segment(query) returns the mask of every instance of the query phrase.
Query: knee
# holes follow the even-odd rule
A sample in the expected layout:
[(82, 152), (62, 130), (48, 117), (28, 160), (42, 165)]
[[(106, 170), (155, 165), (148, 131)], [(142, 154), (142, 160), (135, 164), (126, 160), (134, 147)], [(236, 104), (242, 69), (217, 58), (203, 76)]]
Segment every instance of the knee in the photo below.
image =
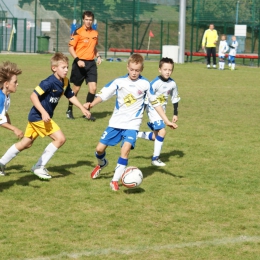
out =
[(66, 140), (65, 136), (61, 137), (57, 140), (59, 147), (60, 147), (65, 144)]

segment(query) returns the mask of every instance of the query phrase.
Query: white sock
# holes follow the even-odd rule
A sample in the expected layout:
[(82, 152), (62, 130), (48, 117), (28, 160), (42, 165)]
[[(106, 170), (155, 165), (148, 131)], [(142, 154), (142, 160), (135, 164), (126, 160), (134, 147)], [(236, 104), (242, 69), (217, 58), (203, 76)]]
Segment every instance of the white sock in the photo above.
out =
[(105, 157), (106, 153), (105, 151), (102, 155), (98, 155), (96, 151), (95, 154), (95, 155), (98, 161), (98, 165), (99, 165), (103, 166), (105, 162)]
[(15, 157), (18, 156), (16, 155), (20, 152), (16, 147), (14, 143), (6, 152), (0, 160), (0, 164), (1, 162), (4, 166), (5, 165), (9, 162)]
[(234, 69), (235, 69), (235, 63), (232, 63), (232, 64), (231, 68)]
[(43, 153), (39, 159), (35, 166), (45, 166), (52, 157), (54, 154), (58, 149), (57, 147), (52, 144), (54, 143), (50, 143), (45, 149)]
[(114, 175), (112, 179), (112, 181), (116, 181), (118, 182), (123, 174), (125, 170), (128, 163), (128, 159), (126, 159), (119, 157), (117, 165), (115, 169), (115, 171)]
[(159, 157), (160, 155), (163, 144), (164, 138), (160, 136), (157, 135), (154, 143), (154, 150), (153, 157)]
[(152, 136), (153, 132), (138, 132), (138, 136), (137, 134), (138, 138), (142, 138), (148, 140), (152, 140)]

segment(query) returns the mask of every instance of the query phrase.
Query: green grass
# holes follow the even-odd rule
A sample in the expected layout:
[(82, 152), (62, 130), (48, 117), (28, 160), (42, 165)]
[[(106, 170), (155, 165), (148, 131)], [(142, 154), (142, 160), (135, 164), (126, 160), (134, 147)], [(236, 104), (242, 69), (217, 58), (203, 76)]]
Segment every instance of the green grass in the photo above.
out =
[[(259, 259), (260, 251), (259, 197), (260, 191), (259, 170), (260, 166), (259, 125), (259, 68), (238, 66), (236, 71), (207, 70), (204, 64), (199, 63), (176, 65), (172, 76), (178, 84), (181, 97), (179, 108), (179, 128), (173, 131), (168, 128), (161, 158), (168, 165), (163, 168), (151, 167), (150, 162), (154, 143), (138, 139), (136, 147), (130, 154), (129, 165), (139, 166), (145, 178), (139, 189), (128, 190), (120, 185), (120, 192), (112, 192), (108, 186), (119, 154), (119, 146), (107, 148), (107, 157), (110, 163), (98, 180), (91, 180), (89, 175), (96, 162), (94, 154), (95, 148), (103, 131), (107, 125), (113, 109), (114, 98), (93, 108), (93, 114), (98, 118), (95, 123), (83, 121), (80, 111), (75, 109), (76, 120), (72, 121), (66, 119), (67, 100), (63, 97), (55, 111), (54, 118), (67, 137), (67, 142), (55, 155), (47, 166), (53, 177), (50, 181), (41, 181), (30, 173), (30, 169), (50, 141), (48, 138), (38, 138), (30, 149), (24, 151), (8, 164), (6, 171), (11, 175), (0, 178), (0, 251), (1, 259), (128, 259), (228, 259)], [(19, 85), (17, 93), (12, 95), (10, 114), (13, 124), (24, 130), (27, 122), (27, 116), (31, 106), (29, 95), (37, 84), (51, 73), (49, 65), (50, 55), (0, 55), (2, 61), (8, 59), (19, 64), (24, 73), (19, 77)], [(126, 73), (126, 62), (103, 62), (99, 67), (99, 89), (107, 82)], [(12, 132), (0, 128), (1, 155), (17, 140)], [(158, 62), (147, 61), (142, 74), (150, 80), (158, 74)], [(84, 103), (87, 87), (83, 86), (78, 98)], [(168, 105), (167, 116), (172, 117), (172, 106)], [(147, 130), (145, 114), (141, 130)]]

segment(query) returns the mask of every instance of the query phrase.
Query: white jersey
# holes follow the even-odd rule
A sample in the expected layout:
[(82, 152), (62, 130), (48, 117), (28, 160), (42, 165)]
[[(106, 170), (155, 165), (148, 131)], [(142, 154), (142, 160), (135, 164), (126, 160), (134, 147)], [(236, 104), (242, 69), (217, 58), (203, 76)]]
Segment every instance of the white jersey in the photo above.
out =
[(229, 48), (227, 43), (226, 40), (221, 40), (219, 44), (219, 54), (218, 52), (219, 58), (221, 55), (221, 57), (225, 56), (226, 51), (227, 52)]
[[(178, 91), (178, 88), (175, 82), (171, 77), (167, 81), (163, 80), (160, 76), (157, 76), (151, 83), (152, 88), (154, 93), (163, 109), (164, 109), (164, 113), (166, 111), (166, 107), (168, 102), (168, 96), (171, 95), (171, 104), (178, 103), (180, 99)], [(150, 122), (154, 122), (159, 120), (163, 120), (161, 118), (155, 109), (151, 106), (150, 101), (147, 108), (147, 112)]]
[(129, 78), (128, 74), (124, 76), (116, 79), (109, 83), (104, 87), (101, 90), (97, 95), (104, 101), (108, 100), (108, 99), (114, 95), (116, 95), (116, 102), (114, 110), (112, 115), (109, 121), (109, 127), (121, 129), (126, 129), (139, 130), (140, 126), (142, 122), (144, 107), (144, 102), (146, 95), (154, 108), (155, 107), (160, 105), (156, 97), (153, 92), (152, 88), (148, 80), (140, 75), (137, 80), (133, 81)]
[(238, 46), (238, 42), (236, 41), (232, 41), (232, 42), (231, 46), (235, 48), (231, 48), (230, 46), (230, 50), (229, 55), (232, 56), (236, 56)]
[(1, 89), (0, 90), (0, 125), (8, 122), (7, 119), (6, 114), (10, 106), (10, 97), (9, 95), (7, 96), (3, 93)]

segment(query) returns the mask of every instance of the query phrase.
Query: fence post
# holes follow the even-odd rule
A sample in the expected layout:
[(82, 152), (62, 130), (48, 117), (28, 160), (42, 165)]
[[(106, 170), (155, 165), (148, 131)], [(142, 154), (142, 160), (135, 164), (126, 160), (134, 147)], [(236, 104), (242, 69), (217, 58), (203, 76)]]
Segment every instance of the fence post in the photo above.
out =
[(161, 54), (160, 55), (160, 60), (162, 57), (162, 52), (163, 38), (163, 20), (161, 20), (161, 27), (160, 42), (160, 50)]
[(105, 60), (107, 58), (108, 44), (108, 22), (106, 18), (105, 25)]
[(60, 51), (59, 50), (59, 32), (58, 34), (59, 29), (58, 31), (59, 25), (59, 19), (57, 19), (56, 28), (56, 41), (57, 45), (56, 48), (56, 52)]
[(133, 7), (132, 22), (132, 43), (131, 50), (132, 48), (131, 53), (132, 55), (134, 52), (134, 34), (135, 36), (134, 31), (135, 16), (135, 0), (133, 0)]
[(194, 24), (194, 0), (192, 0), (192, 19), (191, 24), (192, 22), (191, 31), (191, 40), (190, 45), (191, 43), (190, 48), (190, 62), (192, 62), (192, 58), (193, 44), (193, 40)]
[(26, 34), (27, 24), (27, 20), (25, 17), (24, 22), (24, 35), (23, 48), (23, 52), (26, 52)]

